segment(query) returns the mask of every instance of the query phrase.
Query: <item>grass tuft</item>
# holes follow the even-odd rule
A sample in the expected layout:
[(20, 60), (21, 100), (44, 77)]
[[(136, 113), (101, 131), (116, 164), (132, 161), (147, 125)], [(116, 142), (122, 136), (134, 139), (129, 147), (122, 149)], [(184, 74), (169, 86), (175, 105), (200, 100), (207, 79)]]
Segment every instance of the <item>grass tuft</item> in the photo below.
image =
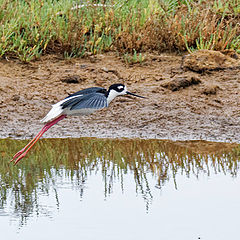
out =
[(95, 54), (108, 51), (116, 51), (120, 53), (131, 62), (141, 62), (141, 54), (147, 51), (187, 51), (191, 52), (197, 49), (207, 49), (216, 50), (233, 49), (239, 52), (240, 44), (240, 32), (239, 28), (240, 8), (240, 0), (214, 0), (210, 1), (196, 0), (128, 0), (82, 1), (81, 5), (76, 5), (75, 1), (69, 0), (22, 0), (18, 1), (0, 0), (1, 7), (0, 12), (0, 57), (16, 57), (24, 62), (28, 62), (39, 57), (44, 54), (53, 53), (61, 53), (65, 58), (84, 57), (87, 53)]

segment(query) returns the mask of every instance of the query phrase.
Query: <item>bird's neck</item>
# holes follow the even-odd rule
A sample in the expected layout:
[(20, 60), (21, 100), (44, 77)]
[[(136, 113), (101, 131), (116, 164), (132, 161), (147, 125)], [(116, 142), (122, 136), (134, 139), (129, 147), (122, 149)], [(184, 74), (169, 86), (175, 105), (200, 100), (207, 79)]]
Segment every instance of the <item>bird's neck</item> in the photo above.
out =
[(118, 93), (116, 91), (112, 90), (108, 90), (106, 95), (107, 99), (107, 104), (109, 105), (112, 100), (117, 96), (118, 96)]

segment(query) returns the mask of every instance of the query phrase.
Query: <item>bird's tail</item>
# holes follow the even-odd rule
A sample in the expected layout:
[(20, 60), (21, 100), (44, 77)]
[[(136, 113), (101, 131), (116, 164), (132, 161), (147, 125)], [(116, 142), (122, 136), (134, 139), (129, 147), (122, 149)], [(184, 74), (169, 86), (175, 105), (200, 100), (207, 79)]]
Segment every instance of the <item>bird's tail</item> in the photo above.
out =
[(55, 119), (61, 115), (63, 114), (63, 110), (59, 103), (53, 105), (51, 110), (48, 113), (41, 121), (43, 123), (47, 123)]

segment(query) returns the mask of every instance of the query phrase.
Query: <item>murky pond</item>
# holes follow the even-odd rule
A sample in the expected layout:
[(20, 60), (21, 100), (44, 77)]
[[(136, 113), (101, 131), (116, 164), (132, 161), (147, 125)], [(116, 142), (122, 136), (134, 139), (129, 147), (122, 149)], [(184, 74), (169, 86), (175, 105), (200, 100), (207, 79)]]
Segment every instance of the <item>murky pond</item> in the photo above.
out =
[(87, 239), (173, 239), (239, 239), (240, 189), (239, 167), (240, 163), (240, 148), (237, 144), (197, 141), (179, 142), (152, 140), (131, 140), (127, 139), (119, 140), (84, 138), (80, 139), (45, 139), (40, 142), (31, 153), (16, 166), (8, 163), (12, 155), (18, 150), (25, 145), (26, 141), (7, 139), (0, 140), (0, 178), (1, 184), (0, 199), (0, 224), (1, 236), (5, 239), (64, 239), (68, 238)]

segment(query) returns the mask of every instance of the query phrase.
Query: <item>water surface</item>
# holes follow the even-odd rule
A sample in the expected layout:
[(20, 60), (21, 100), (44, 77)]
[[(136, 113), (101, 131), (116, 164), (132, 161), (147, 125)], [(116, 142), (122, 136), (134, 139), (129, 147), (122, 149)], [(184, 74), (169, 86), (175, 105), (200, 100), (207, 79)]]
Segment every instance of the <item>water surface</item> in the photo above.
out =
[(83, 138), (81, 139), (45, 139), (40, 142), (31, 153), (16, 166), (9, 164), (9, 160), (14, 153), (26, 144), (26, 141), (20, 141), (8, 139), (0, 139), (0, 178), (1, 184), (0, 199), (0, 228), (2, 236), (7, 239), (64, 239), (68, 237), (82, 239), (212, 239), (239, 239), (238, 227), (240, 211), (239, 146), (235, 144), (219, 143), (200, 141), (177, 142), (154, 140), (132, 140), (126, 139), (120, 140)]

